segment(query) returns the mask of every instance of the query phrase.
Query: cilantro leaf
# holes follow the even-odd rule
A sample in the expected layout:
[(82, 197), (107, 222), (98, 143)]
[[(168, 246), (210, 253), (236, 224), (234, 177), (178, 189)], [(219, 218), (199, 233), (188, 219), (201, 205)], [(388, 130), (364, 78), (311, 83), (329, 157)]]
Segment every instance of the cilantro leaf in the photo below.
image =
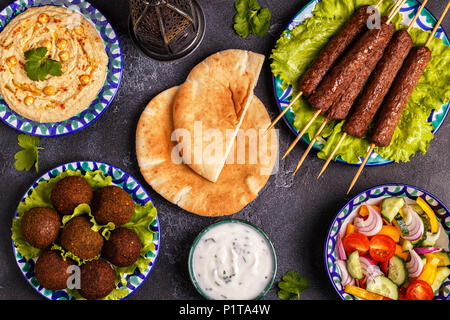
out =
[(31, 80), (36, 81), (44, 81), (47, 75), (58, 76), (62, 75), (61, 67), (62, 67), (61, 63), (55, 60), (46, 57), (47, 51), (46, 47), (38, 47), (40, 48), (30, 49), (24, 53), (25, 58), (27, 61), (24, 66), (24, 70), (26, 71), (27, 75)]
[(258, 0), (236, 0), (234, 5), (237, 12), (234, 17), (234, 28), (238, 35), (245, 38), (252, 34), (254, 34), (258, 36), (262, 36), (266, 34), (270, 26), (271, 15), (270, 11), (266, 8), (261, 8), (257, 1)]
[(21, 171), (25, 170), (29, 171), (32, 167), (34, 165), (37, 173), (38, 171), (38, 151), (43, 148), (38, 147), (39, 142), (39, 138), (35, 136), (31, 136), (26, 134), (20, 134), (18, 137), (18, 145), (24, 149), (20, 151), (14, 155), (15, 161), (15, 166), (16, 170)]
[(279, 299), (284, 300), (299, 300), (300, 294), (304, 291), (309, 288), (309, 280), (305, 277), (301, 277), (297, 272), (290, 270), (282, 277), (282, 281), (278, 283), (279, 290), (278, 295)]

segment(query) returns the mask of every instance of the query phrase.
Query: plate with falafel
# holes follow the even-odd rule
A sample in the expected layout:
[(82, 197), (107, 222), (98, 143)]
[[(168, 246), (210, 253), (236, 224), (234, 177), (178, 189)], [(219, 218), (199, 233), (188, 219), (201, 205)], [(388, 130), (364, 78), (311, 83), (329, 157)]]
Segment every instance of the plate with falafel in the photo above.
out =
[(33, 288), (46, 298), (52, 300), (98, 299), (113, 300), (124, 299), (136, 290), (144, 282), (151, 272), (156, 261), (160, 245), (160, 225), (156, 210), (149, 196), (140, 183), (127, 173), (111, 165), (93, 161), (79, 161), (62, 165), (47, 172), (32, 184), (20, 201), (12, 222), (12, 238), (14, 254), (18, 265), (24, 276)]

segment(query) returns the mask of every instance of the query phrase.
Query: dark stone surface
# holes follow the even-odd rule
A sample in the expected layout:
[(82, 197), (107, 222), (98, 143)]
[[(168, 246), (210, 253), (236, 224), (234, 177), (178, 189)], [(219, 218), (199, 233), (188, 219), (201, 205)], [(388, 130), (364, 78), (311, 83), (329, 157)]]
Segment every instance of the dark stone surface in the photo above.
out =
[[(273, 18), (269, 34), (261, 38), (253, 36), (244, 40), (234, 33), (232, 22), (234, 11), (232, 0), (200, 0), (205, 12), (207, 24), (205, 37), (199, 48), (188, 58), (173, 63), (162, 63), (148, 59), (135, 48), (129, 37), (127, 28), (128, 2), (123, 0), (98, 0), (92, 2), (111, 22), (119, 34), (124, 54), (125, 68), (121, 87), (113, 103), (98, 121), (80, 132), (65, 137), (53, 138), (41, 138), (40, 172), (17, 172), (14, 167), (14, 155), (19, 149), (17, 142), (18, 132), (4, 124), (0, 124), (0, 174), (2, 181), (0, 188), (0, 299), (40, 299), (40, 297), (24, 279), (13, 257), (10, 236), (11, 221), (19, 200), (31, 183), (41, 174), (63, 163), (79, 160), (96, 160), (106, 162), (119, 167), (131, 174), (143, 183), (157, 207), (162, 227), (162, 247), (155, 267), (147, 281), (129, 299), (201, 299), (190, 282), (187, 267), (187, 258), (190, 245), (198, 233), (205, 227), (220, 218), (202, 218), (186, 212), (169, 203), (150, 188), (139, 173), (135, 153), (135, 130), (140, 114), (150, 99), (163, 90), (182, 83), (191, 68), (210, 54), (226, 48), (241, 48), (263, 53), (268, 57), (275, 42), (287, 23), (307, 1), (295, 0), (259, 0), (261, 5), (271, 10)], [(337, 211), (354, 195), (374, 185), (397, 182), (415, 185), (432, 192), (445, 203), (450, 204), (448, 160), (450, 154), (446, 135), (450, 133), (450, 123), (446, 121), (433, 141), (426, 156), (418, 155), (408, 163), (394, 164), (365, 170), (350, 196), (344, 196), (348, 186), (357, 168), (341, 164), (331, 164), (324, 177), (317, 181), (316, 176), (323, 163), (314, 153), (309, 157), (296, 177), (292, 177), (293, 169), (306, 146), (300, 143), (286, 160), (281, 162), (278, 174), (272, 177), (257, 199), (233, 217), (249, 220), (264, 229), (273, 242), (277, 253), (278, 267), (277, 282), (287, 270), (293, 269), (309, 278), (312, 287), (302, 295), (303, 299), (338, 299), (325, 272), (323, 261), (324, 240), (330, 224)], [(278, 113), (274, 100), (269, 60), (267, 59), (255, 93), (264, 102), (273, 120)], [(284, 152), (295, 137), (284, 123), (279, 122), (280, 152)], [(429, 1), (427, 8), (436, 16), (440, 16), (446, 1)], [(276, 299), (276, 286), (267, 294), (266, 299)], [(450, 16), (443, 23), (445, 30), (450, 31)], [(1, 8), (11, 1), (1, 0)]]

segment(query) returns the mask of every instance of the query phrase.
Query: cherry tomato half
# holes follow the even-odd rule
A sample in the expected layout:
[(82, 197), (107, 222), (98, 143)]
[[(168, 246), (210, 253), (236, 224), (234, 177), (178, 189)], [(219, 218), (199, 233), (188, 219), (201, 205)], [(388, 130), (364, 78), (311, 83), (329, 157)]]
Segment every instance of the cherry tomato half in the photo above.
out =
[(342, 241), (343, 245), (345, 251), (348, 255), (357, 250), (360, 256), (366, 255), (369, 250), (369, 239), (363, 234), (357, 232), (353, 232), (345, 236)]
[(389, 270), (389, 261), (384, 261), (386, 262), (380, 262), (379, 266), (380, 266), (381, 271), (385, 274), (388, 274)]
[(409, 300), (431, 300), (434, 298), (434, 294), (432, 289), (430, 285), (426, 282), (421, 280), (415, 280), (408, 286), (406, 294), (406, 298)]
[(371, 238), (369, 245), (370, 248), (369, 252), (370, 256), (375, 260), (379, 262), (384, 262), (388, 261), (392, 258), (395, 253), (395, 249), (396, 245), (394, 241), (389, 237), (385, 235), (376, 235)]

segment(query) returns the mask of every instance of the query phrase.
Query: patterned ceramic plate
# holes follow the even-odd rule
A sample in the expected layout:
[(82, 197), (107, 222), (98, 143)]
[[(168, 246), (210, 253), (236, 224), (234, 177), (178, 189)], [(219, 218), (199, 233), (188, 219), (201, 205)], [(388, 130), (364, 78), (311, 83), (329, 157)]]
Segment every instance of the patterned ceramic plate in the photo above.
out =
[[(57, 176), (61, 173), (67, 170), (71, 170), (75, 171), (80, 170), (83, 174), (87, 171), (92, 171), (101, 170), (107, 176), (111, 176), (113, 184), (119, 186), (130, 194), (136, 203), (143, 205), (152, 200), (140, 183), (130, 175), (118, 168), (104, 163), (92, 161), (78, 161), (62, 165), (49, 171), (36, 180), (23, 196), (20, 202), (24, 201), (25, 199), (41, 181), (46, 181)], [(54, 291), (48, 290), (39, 285), (34, 274), (34, 268), (37, 258), (26, 261), (17, 250), (13, 240), (13, 250), (16, 261), (25, 278), (36, 291), (46, 298), (52, 300), (70, 300), (75, 299), (64, 290)], [(158, 215), (151, 224), (150, 229), (154, 232), (153, 241), (156, 250), (147, 252), (146, 257), (150, 259), (148, 267), (143, 273), (139, 272), (139, 268), (135, 270), (134, 274), (126, 276), (128, 296), (132, 293), (147, 279), (153, 268), (159, 252), (160, 244), (160, 225)], [(120, 283), (118, 288), (125, 288)], [(17, 210), (14, 217), (18, 217)]]
[(98, 95), (88, 108), (71, 118), (62, 122), (46, 123), (40, 123), (26, 119), (9, 108), (2, 97), (0, 97), (0, 119), (13, 128), (28, 134), (47, 137), (61, 136), (73, 133), (83, 129), (99, 118), (111, 103), (119, 88), (122, 76), (123, 62), (122, 51), (118, 37), (112, 26), (100, 12), (88, 2), (83, 0), (16, 0), (10, 4), (0, 12), (0, 32), (15, 17), (30, 7), (38, 6), (51, 5), (64, 6), (80, 13), (96, 27), (104, 42), (106, 52), (109, 58), (107, 76), (104, 84)]
[[(439, 247), (450, 249), (450, 212), (440, 200), (428, 192), (414, 186), (398, 184), (390, 184), (374, 187), (361, 193), (346, 204), (343, 209), (339, 211), (332, 224), (328, 233), (325, 245), (325, 264), (328, 275), (334, 287), (341, 298), (347, 300), (355, 300), (356, 298), (352, 295), (345, 293), (341, 282), (341, 278), (334, 262), (337, 260), (336, 245), (337, 236), (345, 234), (346, 227), (347, 223), (353, 219), (357, 213), (360, 205), (364, 203), (374, 204), (380, 202), (382, 198), (394, 196), (404, 197), (407, 203), (413, 203), (419, 196), (425, 199), (435, 212), (441, 224), (442, 228), (445, 232), (441, 232), (440, 238), (438, 240)], [(439, 300), (450, 300), (450, 276), (441, 286), (438, 293), (434, 299)]]
[[(276, 100), (277, 105), (280, 111), (287, 107), (292, 97), (292, 87), (290, 86), (285, 90), (282, 89), (282, 81), (277, 77), (273, 76), (273, 82)], [(311, 16), (315, 7), (320, 0), (312, 0), (300, 10), (287, 26), (286, 30), (290, 31), (302, 23), (306, 19)], [(432, 30), (437, 20), (434, 17), (425, 7), (416, 22), (415, 27), (419, 28), (426, 31)], [(438, 110), (431, 113), (428, 119), (432, 124), (434, 128), (433, 133), (437, 132), (444, 120), (449, 110), (449, 103), (446, 103)], [(400, 11), (403, 17), (403, 24), (408, 26), (421, 4), (414, 0), (408, 0)], [(394, 162), (384, 158), (373, 152), (367, 163), (367, 166), (375, 166), (388, 164)], [(284, 120), (295, 135), (299, 135), (299, 131), (294, 125), (295, 115), (291, 109), (287, 111), (284, 116)], [(450, 45), (450, 42), (442, 27), (439, 27), (435, 36), (443, 40), (445, 44)], [(325, 144), (322, 138), (314, 144), (314, 149), (321, 150)], [(358, 163), (348, 163), (343, 161), (340, 157), (336, 160), (342, 163), (354, 165), (360, 165), (363, 161), (362, 157)], [(302, 137), (302, 141), (308, 144), (311, 142), (307, 134)]]

